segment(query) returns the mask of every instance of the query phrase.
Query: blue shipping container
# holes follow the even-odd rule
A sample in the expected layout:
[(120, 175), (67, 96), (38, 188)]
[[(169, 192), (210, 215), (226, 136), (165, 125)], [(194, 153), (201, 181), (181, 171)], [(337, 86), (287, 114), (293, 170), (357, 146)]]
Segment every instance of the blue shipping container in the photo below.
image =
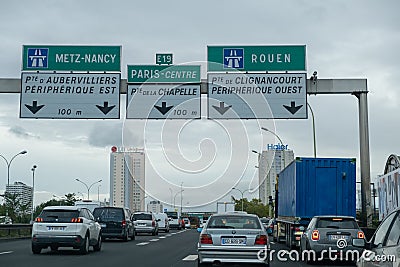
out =
[(297, 158), (292, 162), (279, 174), (278, 187), (278, 216), (290, 217), (311, 218), (317, 215), (339, 215), (356, 216), (356, 160), (348, 158)]

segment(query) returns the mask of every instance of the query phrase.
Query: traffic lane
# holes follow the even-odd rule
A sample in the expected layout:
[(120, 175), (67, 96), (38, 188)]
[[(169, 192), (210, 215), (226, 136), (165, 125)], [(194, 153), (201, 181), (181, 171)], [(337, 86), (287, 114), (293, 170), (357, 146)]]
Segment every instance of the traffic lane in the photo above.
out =
[[(292, 250), (287, 247), (283, 244), (272, 241), (272, 238), (270, 238), (271, 249), (272, 255), (272, 260), (270, 266), (273, 267), (302, 266), (300, 267), (307, 266), (312, 266), (301, 260), (301, 253), (297, 250)], [(313, 263), (313, 266), (330, 267), (334, 266), (338, 266), (347, 267), (354, 266), (356, 265), (351, 263), (345, 262), (320, 261)], [(290, 259), (289, 254), (293, 255)], [(296, 259), (298, 254), (298, 260)]]
[[(185, 231), (172, 231), (169, 233), (162, 233), (158, 236), (144, 235), (137, 236), (136, 240), (125, 242), (115, 239), (111, 239), (104, 242), (101, 252), (94, 252), (91, 247), (89, 255), (80, 255), (77, 250), (73, 250), (69, 248), (61, 248), (57, 251), (52, 251), (49, 249), (44, 249), (41, 254), (37, 255), (32, 254), (31, 249), (31, 243), (30, 239), (6, 241), (0, 243), (0, 262), (2, 267), (25, 266), (39, 267), (46, 266), (55, 266), (59, 267), (68, 266), (81, 266), (106, 267), (119, 265), (152, 266), (196, 266), (196, 249), (196, 245), (198, 238), (198, 233), (194, 230), (187, 230)], [(190, 255), (191, 259), (185, 260)]]

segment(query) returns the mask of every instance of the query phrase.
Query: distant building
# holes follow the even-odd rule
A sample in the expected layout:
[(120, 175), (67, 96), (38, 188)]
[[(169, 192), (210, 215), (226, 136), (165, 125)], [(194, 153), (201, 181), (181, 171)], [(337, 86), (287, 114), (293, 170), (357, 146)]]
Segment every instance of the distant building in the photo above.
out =
[(161, 202), (159, 201), (150, 201), (147, 206), (147, 211), (150, 211), (154, 213), (159, 213), (163, 212), (163, 206)]
[(277, 174), (282, 170), (294, 160), (294, 155), (293, 150), (288, 150), (287, 146), (279, 146), (277, 150), (277, 145), (268, 145), (268, 150), (264, 150), (259, 156), (258, 160), (259, 172), (259, 197), (263, 204), (268, 204), (270, 195), (275, 200), (275, 187)]
[(110, 156), (110, 205), (120, 207), (127, 207), (134, 211), (144, 211), (145, 207), (145, 156), (144, 149), (136, 148), (121, 148), (113, 147)]
[[(16, 195), (17, 199), (19, 200), (20, 206), (24, 206), (27, 208), (25, 212), (31, 214), (33, 202), (32, 204), (33, 194), (33, 188), (21, 182), (14, 182), (14, 184), (7, 185), (6, 188), (6, 192), (7, 194)], [(19, 209), (17, 212), (21, 212)]]

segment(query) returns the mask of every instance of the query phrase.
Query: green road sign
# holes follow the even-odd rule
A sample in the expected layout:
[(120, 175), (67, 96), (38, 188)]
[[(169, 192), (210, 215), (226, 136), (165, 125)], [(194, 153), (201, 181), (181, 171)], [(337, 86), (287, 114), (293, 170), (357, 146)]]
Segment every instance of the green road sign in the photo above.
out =
[(208, 72), (219, 71), (224, 71), (224, 72), (232, 70), (247, 71), (306, 71), (306, 49), (305, 45), (285, 46), (239, 46), (208, 46)]
[(64, 46), (42, 45), (23, 45), (23, 59), (22, 70), (25, 71), (112, 71), (121, 72), (121, 46)]
[(167, 53), (157, 53), (156, 56), (156, 64), (159, 65), (171, 65), (173, 62), (173, 54), (171, 53), (165, 54)]
[(128, 65), (127, 68), (128, 72), (127, 77), (127, 83), (144, 83), (146, 82), (151, 83), (200, 83), (201, 81), (200, 65), (173, 65), (169, 66), (165, 65)]

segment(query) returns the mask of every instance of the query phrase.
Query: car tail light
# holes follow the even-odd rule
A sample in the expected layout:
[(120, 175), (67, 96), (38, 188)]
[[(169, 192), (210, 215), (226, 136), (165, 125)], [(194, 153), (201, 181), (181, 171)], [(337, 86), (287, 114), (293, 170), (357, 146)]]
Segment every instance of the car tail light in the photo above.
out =
[(37, 217), (35, 220), (35, 222), (43, 222), (43, 218)]
[(259, 235), (256, 237), (255, 244), (258, 245), (267, 245), (268, 243), (268, 237), (265, 235)]
[(203, 244), (213, 244), (213, 242), (211, 236), (208, 234), (202, 234), (200, 237), (200, 243)]
[(313, 230), (312, 233), (312, 240), (314, 241), (318, 241), (320, 239), (320, 235), (318, 230)]
[(152, 227), (155, 227), (156, 225), (156, 223), (153, 219), (152, 221)]
[(364, 232), (363, 231), (359, 231), (357, 235), (358, 238), (360, 239), (364, 239), (365, 237)]
[(126, 226), (126, 220), (122, 220), (121, 224), (123, 228), (124, 227)]
[(83, 219), (81, 218), (72, 218), (71, 221), (73, 223), (83, 223)]

